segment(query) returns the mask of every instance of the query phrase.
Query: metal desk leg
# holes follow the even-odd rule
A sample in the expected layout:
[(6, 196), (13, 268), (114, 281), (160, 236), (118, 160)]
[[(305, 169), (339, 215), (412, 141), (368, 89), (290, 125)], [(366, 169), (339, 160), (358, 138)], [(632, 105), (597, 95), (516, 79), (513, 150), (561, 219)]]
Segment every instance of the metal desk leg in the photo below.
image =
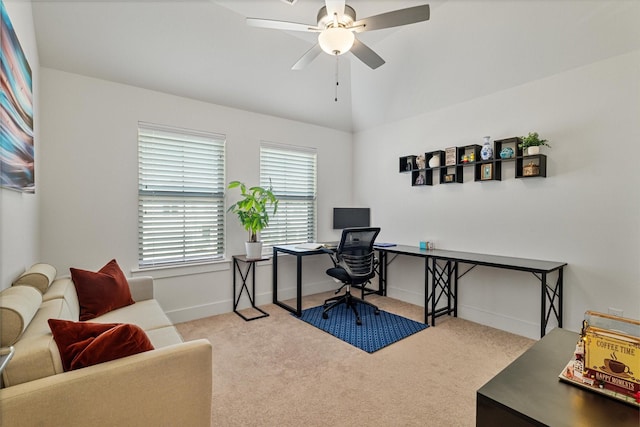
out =
[(561, 328), (563, 327), (563, 266), (558, 271), (558, 279), (557, 283), (558, 295), (558, 327)]
[(378, 293), (383, 296), (387, 296), (387, 253), (384, 251), (379, 251), (379, 261), (378, 284)]
[(547, 293), (546, 286), (547, 288), (546, 279), (546, 273), (542, 273), (541, 276), (541, 319), (540, 323), (541, 327), (540, 335), (541, 339), (545, 335), (546, 331), (546, 321), (545, 317), (546, 311), (546, 297)]
[[(427, 300), (430, 304), (431, 321), (431, 325), (435, 327), (436, 321), (436, 290), (437, 286), (436, 269), (437, 267), (435, 258), (426, 257), (425, 260), (425, 288), (427, 291)], [(431, 274), (431, 288), (429, 292), (428, 284), (428, 277), (429, 271)], [(431, 271), (429, 268), (429, 260), (431, 260)], [(428, 303), (425, 303), (425, 309), (429, 307)], [(426, 318), (424, 323), (428, 323), (428, 318)]]
[(301, 316), (301, 312), (302, 286), (302, 257), (298, 256), (296, 261), (297, 263), (297, 291), (296, 312), (295, 314), (299, 317)]
[(555, 316), (559, 328), (563, 326), (563, 269), (562, 267), (558, 269), (558, 277), (554, 287), (547, 285), (547, 273), (541, 273), (540, 276), (542, 292), (541, 311), (541, 339), (546, 333), (546, 332), (552, 312)]
[(277, 274), (278, 266), (278, 252), (276, 248), (273, 248), (272, 269), (272, 294), (273, 304), (277, 304), (278, 300), (277, 293), (278, 286), (277, 282), (278, 272)]
[(273, 303), (286, 310), (300, 317), (302, 311), (301, 307), (302, 291), (302, 256), (299, 254), (291, 254), (297, 257), (296, 258), (297, 273), (296, 276), (296, 299), (297, 299), (295, 307), (287, 304), (279, 300), (277, 291), (278, 285), (278, 254), (279, 250), (274, 246), (273, 255), (272, 267), (273, 275)]
[[(457, 312), (458, 304), (458, 263), (457, 260), (454, 264), (454, 268), (451, 272), (450, 270), (449, 279), (450, 288), (449, 286), (450, 295), (450, 299), (452, 296), (453, 302), (453, 316), (456, 317), (458, 316)], [(451, 295), (451, 290), (453, 286), (453, 295)], [(453, 284), (451, 283), (453, 280)]]
[[(429, 281), (425, 277), (425, 313), (430, 309), (432, 327), (435, 326), (435, 318), (444, 315), (452, 315), (457, 318), (458, 267), (458, 263), (450, 260), (441, 260), (445, 264), (442, 266), (438, 265), (436, 258), (428, 257), (427, 260), (431, 258), (431, 265), (427, 263), (425, 275), (431, 273), (431, 286), (429, 287)], [(444, 300), (441, 307), (437, 308), (440, 302), (443, 297), (446, 297), (446, 306), (444, 306)], [(425, 323), (427, 323), (428, 317), (428, 313), (425, 317)]]

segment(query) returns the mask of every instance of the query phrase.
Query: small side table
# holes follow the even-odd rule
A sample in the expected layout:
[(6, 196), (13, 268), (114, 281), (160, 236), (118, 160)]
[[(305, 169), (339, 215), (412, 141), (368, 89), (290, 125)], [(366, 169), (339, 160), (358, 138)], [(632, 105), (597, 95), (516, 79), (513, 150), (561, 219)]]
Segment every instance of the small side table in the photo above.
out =
[[(253, 259), (249, 259), (244, 255), (234, 255), (233, 258), (234, 267), (233, 272), (233, 292), (234, 304), (233, 311), (246, 321), (249, 321), (270, 316), (270, 315), (255, 305), (255, 266), (256, 262), (268, 260), (268, 258)], [(254, 317), (248, 318), (241, 313), (237, 309), (241, 297), (245, 289), (252, 308), (263, 314)], [(242, 281), (242, 285), (236, 299), (236, 272), (238, 272)], [(251, 272), (252, 291), (249, 291), (247, 284), (247, 280)], [(246, 269), (243, 271), (241, 264), (246, 265)]]

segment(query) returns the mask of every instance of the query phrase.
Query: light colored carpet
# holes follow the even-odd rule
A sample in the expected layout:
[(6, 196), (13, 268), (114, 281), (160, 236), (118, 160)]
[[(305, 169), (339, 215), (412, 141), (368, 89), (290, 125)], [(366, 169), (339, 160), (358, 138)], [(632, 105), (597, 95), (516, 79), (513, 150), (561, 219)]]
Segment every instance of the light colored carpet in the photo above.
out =
[[(213, 347), (213, 384), (212, 425), (221, 426), (475, 426), (476, 390), (532, 345), (533, 340), (456, 318), (444, 317), (438, 319), (436, 325), (371, 354), (354, 347), (298, 319), (274, 304), (260, 307), (269, 313), (270, 317), (247, 322), (232, 312), (176, 325), (185, 340), (208, 338)], [(384, 310), (424, 322), (423, 308), (385, 297), (366, 297)], [(303, 308), (316, 306), (333, 293), (304, 296)]]

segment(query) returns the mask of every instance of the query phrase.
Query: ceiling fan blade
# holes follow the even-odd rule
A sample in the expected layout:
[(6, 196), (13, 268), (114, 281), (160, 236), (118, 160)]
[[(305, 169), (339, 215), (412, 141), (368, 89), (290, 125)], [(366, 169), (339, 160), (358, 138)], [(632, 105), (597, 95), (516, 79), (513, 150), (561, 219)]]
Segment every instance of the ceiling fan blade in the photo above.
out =
[(327, 14), (329, 17), (333, 17), (335, 12), (339, 18), (344, 14), (345, 4), (345, 0), (325, 0)]
[(320, 46), (317, 42), (313, 47), (306, 52), (292, 67), (292, 70), (300, 70), (304, 68), (312, 62), (322, 51)]
[(281, 30), (296, 31), (305, 31), (318, 32), (322, 30), (312, 25), (284, 21), (272, 20), (256, 18), (246, 18), (246, 23), (250, 26), (262, 28), (275, 29)]
[(385, 63), (384, 59), (383, 59), (376, 53), (370, 48), (356, 38), (352, 47), (350, 50), (355, 56), (371, 68), (375, 69), (379, 67)]
[(420, 5), (422, 6), (417, 6), (385, 13), (373, 16), (354, 22), (352, 26), (356, 32), (370, 31), (375, 30), (405, 25), (425, 21), (429, 19), (430, 15), (430, 10), (429, 5)]

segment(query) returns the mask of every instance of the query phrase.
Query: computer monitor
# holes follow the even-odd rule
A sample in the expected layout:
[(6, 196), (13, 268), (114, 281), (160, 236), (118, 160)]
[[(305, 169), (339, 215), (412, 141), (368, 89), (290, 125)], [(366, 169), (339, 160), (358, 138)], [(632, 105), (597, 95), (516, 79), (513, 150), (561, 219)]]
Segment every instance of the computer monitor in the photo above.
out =
[(355, 227), (370, 227), (370, 208), (334, 208), (333, 213), (333, 229), (341, 229)]

